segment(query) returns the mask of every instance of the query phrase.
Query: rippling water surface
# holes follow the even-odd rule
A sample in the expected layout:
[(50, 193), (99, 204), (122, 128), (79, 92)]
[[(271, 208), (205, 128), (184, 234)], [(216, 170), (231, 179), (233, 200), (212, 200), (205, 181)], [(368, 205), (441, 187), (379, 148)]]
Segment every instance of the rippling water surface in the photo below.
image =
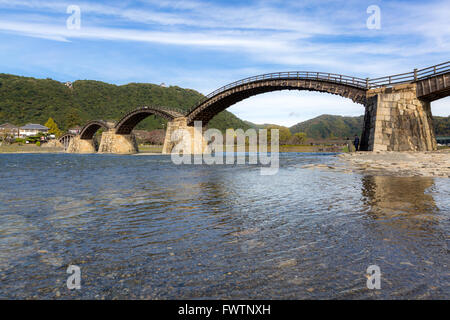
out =
[[(169, 156), (131, 156), (44, 154), (0, 155), (0, 298), (144, 298), (148, 299), (249, 298), (300, 299), (323, 298), (416, 298), (423, 299), (450, 298), (449, 244), (450, 216), (450, 178), (398, 178), (306, 169), (302, 165), (337, 161), (333, 154), (280, 154), (280, 170), (275, 176), (261, 176), (258, 166), (243, 165), (237, 166), (173, 165)], [(380, 291), (366, 288), (366, 268), (374, 264), (379, 265), (382, 274)], [(82, 275), (81, 290), (67, 290), (67, 267), (72, 264), (80, 266)]]

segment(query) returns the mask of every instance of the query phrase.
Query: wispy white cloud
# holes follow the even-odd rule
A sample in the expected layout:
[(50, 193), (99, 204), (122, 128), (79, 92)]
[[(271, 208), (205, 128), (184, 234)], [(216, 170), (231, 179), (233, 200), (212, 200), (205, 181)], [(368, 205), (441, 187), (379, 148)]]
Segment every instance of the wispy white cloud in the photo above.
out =
[[(174, 9), (189, 8), (190, 10), (175, 11), (170, 13), (150, 8), (141, 8), (137, 9), (123, 5), (119, 7), (96, 3), (82, 2), (77, 2), (84, 14), (93, 14), (106, 17), (121, 18), (134, 22), (148, 24), (175, 25), (216, 29), (247, 29), (295, 31), (299, 34), (334, 34), (335, 27), (329, 26), (307, 15), (296, 15), (278, 10), (277, 8), (258, 5), (242, 5), (238, 7), (228, 7), (207, 3), (193, 2), (189, 5), (178, 3), (169, 6)], [(40, 1), (0, 0), (0, 6), (12, 8), (18, 8), (23, 7), (35, 9), (44, 9), (53, 12), (62, 12), (72, 2), (50, 1)]]
[[(142, 42), (166, 44), (182, 46), (193, 46), (225, 51), (242, 50), (258, 61), (274, 63), (282, 65), (314, 66), (324, 68), (334, 67), (330, 71), (341, 72), (345, 71), (350, 72), (355, 72), (359, 75), (370, 74), (378, 75), (380, 71), (377, 65), (379, 61), (384, 61), (392, 59), (392, 65), (397, 64), (398, 68), (404, 68), (401, 63), (397, 63), (399, 59), (407, 58), (413, 55), (423, 55), (442, 52), (442, 48), (437, 49), (431, 44), (417, 48), (413, 43), (405, 47), (400, 44), (382, 44), (378, 45), (364, 44), (345, 45), (341, 44), (311, 44), (306, 40), (297, 39), (290, 33), (277, 33), (264, 36), (254, 31), (216, 31), (188, 32), (148, 31), (132, 29), (84, 27), (79, 30), (67, 30), (64, 25), (15, 22), (2, 19), (0, 23), (0, 30), (31, 36), (62, 41), (68, 41), (72, 39), (81, 39)], [(366, 58), (366, 54), (370, 54), (370, 59)], [(367, 64), (368, 60), (372, 60), (372, 64)], [(399, 69), (395, 71), (400, 72), (405, 69)]]
[[(273, 0), (236, 4), (195, 1), (174, 1), (154, 0), (101, 2), (77, 1), (82, 11), (82, 30), (67, 30), (65, 26), (66, 8), (73, 1), (33, 0), (0, 0), (0, 33), (16, 34), (62, 42), (103, 41), (114, 43), (133, 43), (151, 46), (173, 46), (171, 53), (175, 59), (171, 78), (164, 81), (186, 84), (204, 93), (237, 79), (265, 72), (302, 69), (341, 73), (363, 77), (371, 77), (403, 72), (448, 60), (450, 52), (450, 8), (448, 1), (412, 2), (397, 1), (379, 2), (382, 15), (382, 28), (378, 30), (367, 30), (365, 23), (368, 16), (364, 9), (371, 3), (352, 0), (341, 2), (322, 0), (314, 2), (300, 0), (291, 2)], [(195, 66), (177, 64), (176, 59), (183, 59), (184, 52), (188, 50), (202, 56)], [(312, 101), (302, 101), (291, 97), (284, 104), (312, 103)], [(327, 107), (314, 97), (318, 110), (328, 111)], [(234, 63), (220, 64), (216, 54)], [(109, 79), (114, 70), (103, 71), (104, 78)], [(205, 65), (211, 72), (198, 71), (198, 65)], [(264, 101), (250, 99), (248, 103), (259, 105)], [(128, 70), (139, 70), (139, 65), (129, 65)], [(289, 115), (296, 112), (288, 108), (285, 113)], [(327, 99), (326, 104), (338, 103)]]
[(284, 46), (284, 42), (272, 36), (265, 39), (252, 39), (252, 37), (244, 32), (223, 32), (219, 33), (197, 32), (170, 32), (148, 31), (130, 29), (84, 27), (79, 30), (72, 30), (66, 29), (65, 25), (52, 25), (6, 21), (0, 21), (0, 30), (19, 33), (30, 36), (49, 37), (53, 37), (62, 39), (66, 41), (69, 39), (92, 39), (122, 41), (134, 41), (190, 46), (219, 47), (228, 48), (232, 50), (236, 48), (268, 49), (274, 47), (280, 47)]
[[(281, 10), (265, 2), (261, 4), (243, 5), (236, 7), (193, 1), (187, 3), (178, 1), (172, 2), (142, 1), (157, 7), (137, 9), (126, 5), (114, 6), (95, 3), (80, 2), (82, 13), (104, 18), (105, 26), (112, 19), (121, 18), (136, 23), (158, 25), (163, 26), (150, 33), (138, 28), (127, 27), (122, 29), (94, 26), (89, 23), (91, 17), (83, 19), (83, 31), (76, 33), (68, 33), (55, 26), (32, 26), (26, 24), (27, 15), (23, 17), (25, 21), (14, 21), (18, 32), (28, 34), (24, 29), (30, 28), (40, 30), (41, 36), (61, 38), (86, 38), (151, 42), (212, 47), (220, 47), (225, 51), (228, 46), (246, 49), (254, 48), (253, 53), (258, 56), (258, 50), (267, 49), (266, 60), (280, 64), (292, 65), (301, 63), (305, 58), (301, 55), (329, 52), (329, 56), (344, 56), (364, 54), (377, 55), (393, 55), (404, 57), (445, 51), (450, 53), (450, 46), (447, 40), (450, 35), (450, 4), (440, 1), (431, 9), (420, 4), (406, 5), (395, 2), (382, 5), (383, 28), (376, 33), (378, 37), (398, 36), (409, 34), (413, 36), (421, 35), (423, 45), (418, 45), (413, 41), (391, 41), (385, 38), (367, 43), (359, 43), (354, 38), (350, 42), (338, 41), (340, 36), (347, 36), (371, 38), (373, 34), (365, 28), (365, 15), (355, 15), (336, 6), (329, 6), (328, 10), (306, 11), (297, 11)], [(42, 1), (0, 0), (0, 6), (17, 8), (24, 7), (63, 13), (69, 2)], [(169, 7), (175, 10), (171, 12), (157, 11), (162, 7)], [(175, 26), (175, 29), (160, 31), (166, 26)], [(324, 40), (315, 40), (314, 36), (326, 36)], [(11, 31), (13, 24), (5, 21), (8, 25), (6, 30)], [(29, 35), (37, 35), (34, 29)]]

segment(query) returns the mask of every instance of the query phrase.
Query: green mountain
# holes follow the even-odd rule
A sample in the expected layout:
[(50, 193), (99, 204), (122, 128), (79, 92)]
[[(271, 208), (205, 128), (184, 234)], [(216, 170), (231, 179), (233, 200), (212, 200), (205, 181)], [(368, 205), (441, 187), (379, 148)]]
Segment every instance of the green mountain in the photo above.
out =
[[(82, 125), (88, 121), (97, 119), (110, 120), (119, 120), (125, 113), (142, 106), (158, 106), (188, 110), (205, 97), (196, 91), (175, 86), (165, 87), (153, 84), (143, 84), (133, 83), (119, 86), (98, 81), (84, 80), (74, 81), (71, 88), (60, 82), (50, 79), (38, 79), (5, 74), (0, 74), (0, 124), (6, 122), (21, 125), (31, 122), (44, 124), (51, 116), (62, 130), (66, 130), (73, 125)], [(223, 111), (210, 121), (209, 126), (222, 130), (229, 128), (240, 128), (246, 129), (250, 126), (227, 111)], [(157, 117), (150, 116), (138, 125), (137, 129), (153, 130), (165, 127), (166, 120)]]
[[(326, 139), (334, 137), (341, 138), (345, 138), (347, 137), (352, 138), (355, 134), (360, 135), (362, 130), (364, 116), (352, 117), (346, 117), (334, 115), (322, 115), (317, 117), (297, 124), (291, 127), (290, 130), (293, 134), (299, 132), (305, 132), (309, 138), (320, 139)], [(450, 136), (450, 117), (445, 117), (433, 116), (433, 123), (436, 136)]]
[(354, 117), (347, 117), (332, 115), (321, 115), (321, 116), (302, 122), (290, 127), (290, 130), (293, 134), (299, 132), (305, 132), (309, 138), (320, 139), (325, 139), (335, 137), (341, 138), (352, 137), (356, 134), (360, 136), (362, 129), (364, 116)]
[[(50, 79), (38, 79), (5, 74), (0, 74), (0, 124), (8, 122), (18, 125), (23, 125), (32, 122), (44, 124), (49, 117), (53, 118), (61, 130), (65, 130), (74, 125), (82, 125), (88, 121), (96, 119), (111, 120), (117, 120), (131, 110), (145, 105), (175, 108), (186, 111), (203, 99), (203, 95), (194, 90), (181, 88), (176, 86), (164, 87), (153, 84), (143, 84), (133, 83), (119, 86), (98, 81), (84, 80), (75, 81), (71, 88), (60, 82)], [(292, 133), (305, 132), (309, 138), (322, 139), (333, 137), (343, 138), (361, 134), (363, 123), (363, 116), (355, 117), (346, 117), (331, 115), (323, 115), (297, 124), (290, 128)], [(257, 129), (266, 127), (266, 124), (259, 125), (244, 121), (227, 111), (223, 111), (210, 121), (209, 126), (223, 131), (228, 128)], [(436, 136), (450, 136), (450, 117), (433, 117)], [(139, 124), (136, 129), (152, 130), (164, 128), (166, 121), (158, 117), (150, 116)]]
[(433, 124), (436, 136), (446, 137), (450, 137), (450, 116), (447, 117), (433, 116)]

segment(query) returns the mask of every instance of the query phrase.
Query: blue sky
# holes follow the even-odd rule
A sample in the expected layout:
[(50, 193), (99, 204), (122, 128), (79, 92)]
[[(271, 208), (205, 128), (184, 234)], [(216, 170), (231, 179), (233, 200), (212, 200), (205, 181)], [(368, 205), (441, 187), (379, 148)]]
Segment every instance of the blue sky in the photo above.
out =
[[(206, 94), (230, 82), (250, 76), (270, 72), (305, 70), (341, 73), (366, 78), (406, 72), (450, 60), (450, 1), (300, 1), (167, 1), (163, 0), (111, 1), (0, 0), (0, 72), (64, 81), (82, 79), (92, 79), (118, 84), (133, 82), (163, 83), (194, 89)], [(259, 123), (274, 123), (291, 125), (324, 113), (344, 115), (361, 115), (364, 109), (347, 99), (327, 94), (292, 91), (283, 91), (252, 97), (233, 106), (228, 110), (245, 119)], [(78, 5), (81, 11), (81, 26), (79, 30), (67, 29), (66, 22), (70, 15), (66, 12), (69, 5)], [(381, 14), (381, 29), (368, 29), (366, 23), (369, 16), (366, 9), (371, 5), (379, 6)], [(432, 103), (432, 112), (436, 115), (449, 115), (450, 99), (446, 98)]]

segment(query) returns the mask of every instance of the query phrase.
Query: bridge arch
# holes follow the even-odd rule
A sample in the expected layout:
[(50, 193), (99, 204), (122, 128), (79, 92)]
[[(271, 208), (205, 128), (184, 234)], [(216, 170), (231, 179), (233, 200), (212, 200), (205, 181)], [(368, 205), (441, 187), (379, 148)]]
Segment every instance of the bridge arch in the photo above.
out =
[(101, 120), (94, 120), (89, 122), (81, 129), (80, 134), (80, 139), (84, 139), (84, 140), (88, 139), (92, 139), (95, 133), (101, 128), (107, 129), (107, 130), (111, 128), (112, 126), (111, 124), (105, 121)]
[(58, 140), (64, 148), (64, 150), (67, 150), (68, 147), (71, 139), (72, 139), (76, 136), (75, 135), (71, 133), (67, 133), (63, 135), (62, 135)]
[(145, 106), (134, 110), (128, 113), (119, 120), (115, 126), (116, 134), (130, 134), (137, 124), (149, 116), (154, 115), (159, 116), (169, 121), (171, 121), (177, 118), (185, 116), (181, 112), (161, 107), (151, 107)]
[(354, 102), (364, 105), (366, 101), (366, 95), (369, 85), (369, 80), (360, 78), (328, 73), (312, 72), (281, 72), (261, 75), (240, 80), (227, 85), (209, 94), (206, 99), (192, 109), (187, 116), (187, 121), (188, 125), (193, 125), (195, 121), (201, 121), (204, 126), (216, 115), (227, 108), (236, 103), (252, 96), (273, 91), (288, 90), (303, 90), (323, 92), (338, 95), (350, 99)]

